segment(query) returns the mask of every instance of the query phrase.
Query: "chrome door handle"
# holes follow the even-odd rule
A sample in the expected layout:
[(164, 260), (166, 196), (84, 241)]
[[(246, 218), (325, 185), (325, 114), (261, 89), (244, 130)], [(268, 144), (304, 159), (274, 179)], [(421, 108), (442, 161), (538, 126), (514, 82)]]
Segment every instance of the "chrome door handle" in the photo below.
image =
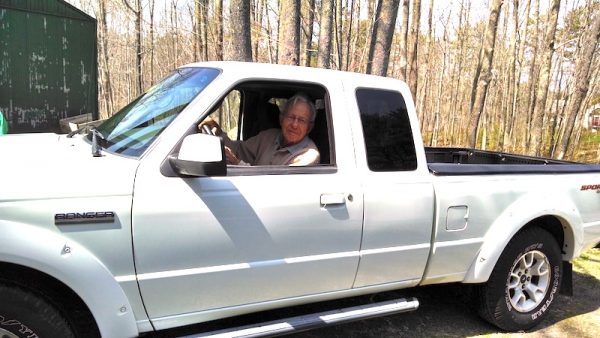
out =
[(346, 197), (344, 193), (336, 193), (332, 194), (321, 194), (320, 199), (320, 203), (322, 206), (335, 205), (345, 204), (346, 202)]

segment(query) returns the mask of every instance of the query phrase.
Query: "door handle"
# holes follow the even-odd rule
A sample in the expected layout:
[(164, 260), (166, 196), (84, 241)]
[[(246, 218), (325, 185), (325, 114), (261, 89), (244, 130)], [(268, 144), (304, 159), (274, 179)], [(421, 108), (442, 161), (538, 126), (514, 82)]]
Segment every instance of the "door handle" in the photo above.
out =
[(336, 205), (345, 204), (346, 202), (346, 197), (344, 193), (335, 193), (331, 194), (321, 194), (320, 198), (320, 202), (321, 206)]

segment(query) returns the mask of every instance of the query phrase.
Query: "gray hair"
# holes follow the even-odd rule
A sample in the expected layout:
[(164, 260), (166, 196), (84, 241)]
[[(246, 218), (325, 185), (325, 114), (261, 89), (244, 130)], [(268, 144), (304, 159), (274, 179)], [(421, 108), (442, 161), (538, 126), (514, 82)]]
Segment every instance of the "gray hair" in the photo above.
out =
[(286, 101), (282, 111), (282, 114), (287, 114), (289, 108), (293, 106), (297, 103), (300, 102), (304, 103), (308, 105), (311, 113), (311, 122), (314, 122), (316, 118), (316, 113), (317, 113), (315, 105), (307, 95), (302, 93), (297, 93)]

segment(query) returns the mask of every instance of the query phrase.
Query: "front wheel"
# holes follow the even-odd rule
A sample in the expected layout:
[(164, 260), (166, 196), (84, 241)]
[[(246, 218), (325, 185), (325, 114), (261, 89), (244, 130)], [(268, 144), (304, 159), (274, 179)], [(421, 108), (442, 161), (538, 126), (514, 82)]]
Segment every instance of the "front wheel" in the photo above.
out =
[(65, 319), (55, 307), (38, 295), (28, 290), (12, 285), (0, 283), (0, 338), (18, 338), (25, 337), (30, 338), (41, 337), (75, 337), (69, 325)]
[(551, 234), (540, 228), (528, 228), (519, 233), (512, 239), (504, 250), (493, 271), (487, 283), (480, 286), (478, 291), (479, 297), (479, 313), (486, 320), (504, 330), (510, 331), (527, 330), (537, 325), (547, 313), (559, 290), (562, 273), (561, 254), (558, 244)]

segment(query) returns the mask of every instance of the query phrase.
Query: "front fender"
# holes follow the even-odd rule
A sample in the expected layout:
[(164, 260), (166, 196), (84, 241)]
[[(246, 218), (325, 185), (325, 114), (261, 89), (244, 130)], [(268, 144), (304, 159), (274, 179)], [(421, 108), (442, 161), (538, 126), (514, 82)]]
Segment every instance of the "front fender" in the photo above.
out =
[(89, 308), (103, 337), (133, 337), (139, 334), (131, 306), (124, 292), (108, 269), (87, 249), (74, 241), (50, 230), (21, 223), (0, 220), (0, 261), (24, 266), (42, 272), (55, 278), (63, 283), (77, 294)]
[(479, 283), (486, 282), (504, 249), (517, 232), (534, 219), (544, 216), (553, 216), (560, 220), (564, 230), (563, 260), (570, 260), (576, 255), (582, 244), (583, 235), (582, 220), (575, 205), (567, 198), (555, 195), (536, 194), (525, 195), (511, 204), (492, 224), (485, 235), (483, 243), (479, 252), (472, 263), (463, 281), (465, 283)]

